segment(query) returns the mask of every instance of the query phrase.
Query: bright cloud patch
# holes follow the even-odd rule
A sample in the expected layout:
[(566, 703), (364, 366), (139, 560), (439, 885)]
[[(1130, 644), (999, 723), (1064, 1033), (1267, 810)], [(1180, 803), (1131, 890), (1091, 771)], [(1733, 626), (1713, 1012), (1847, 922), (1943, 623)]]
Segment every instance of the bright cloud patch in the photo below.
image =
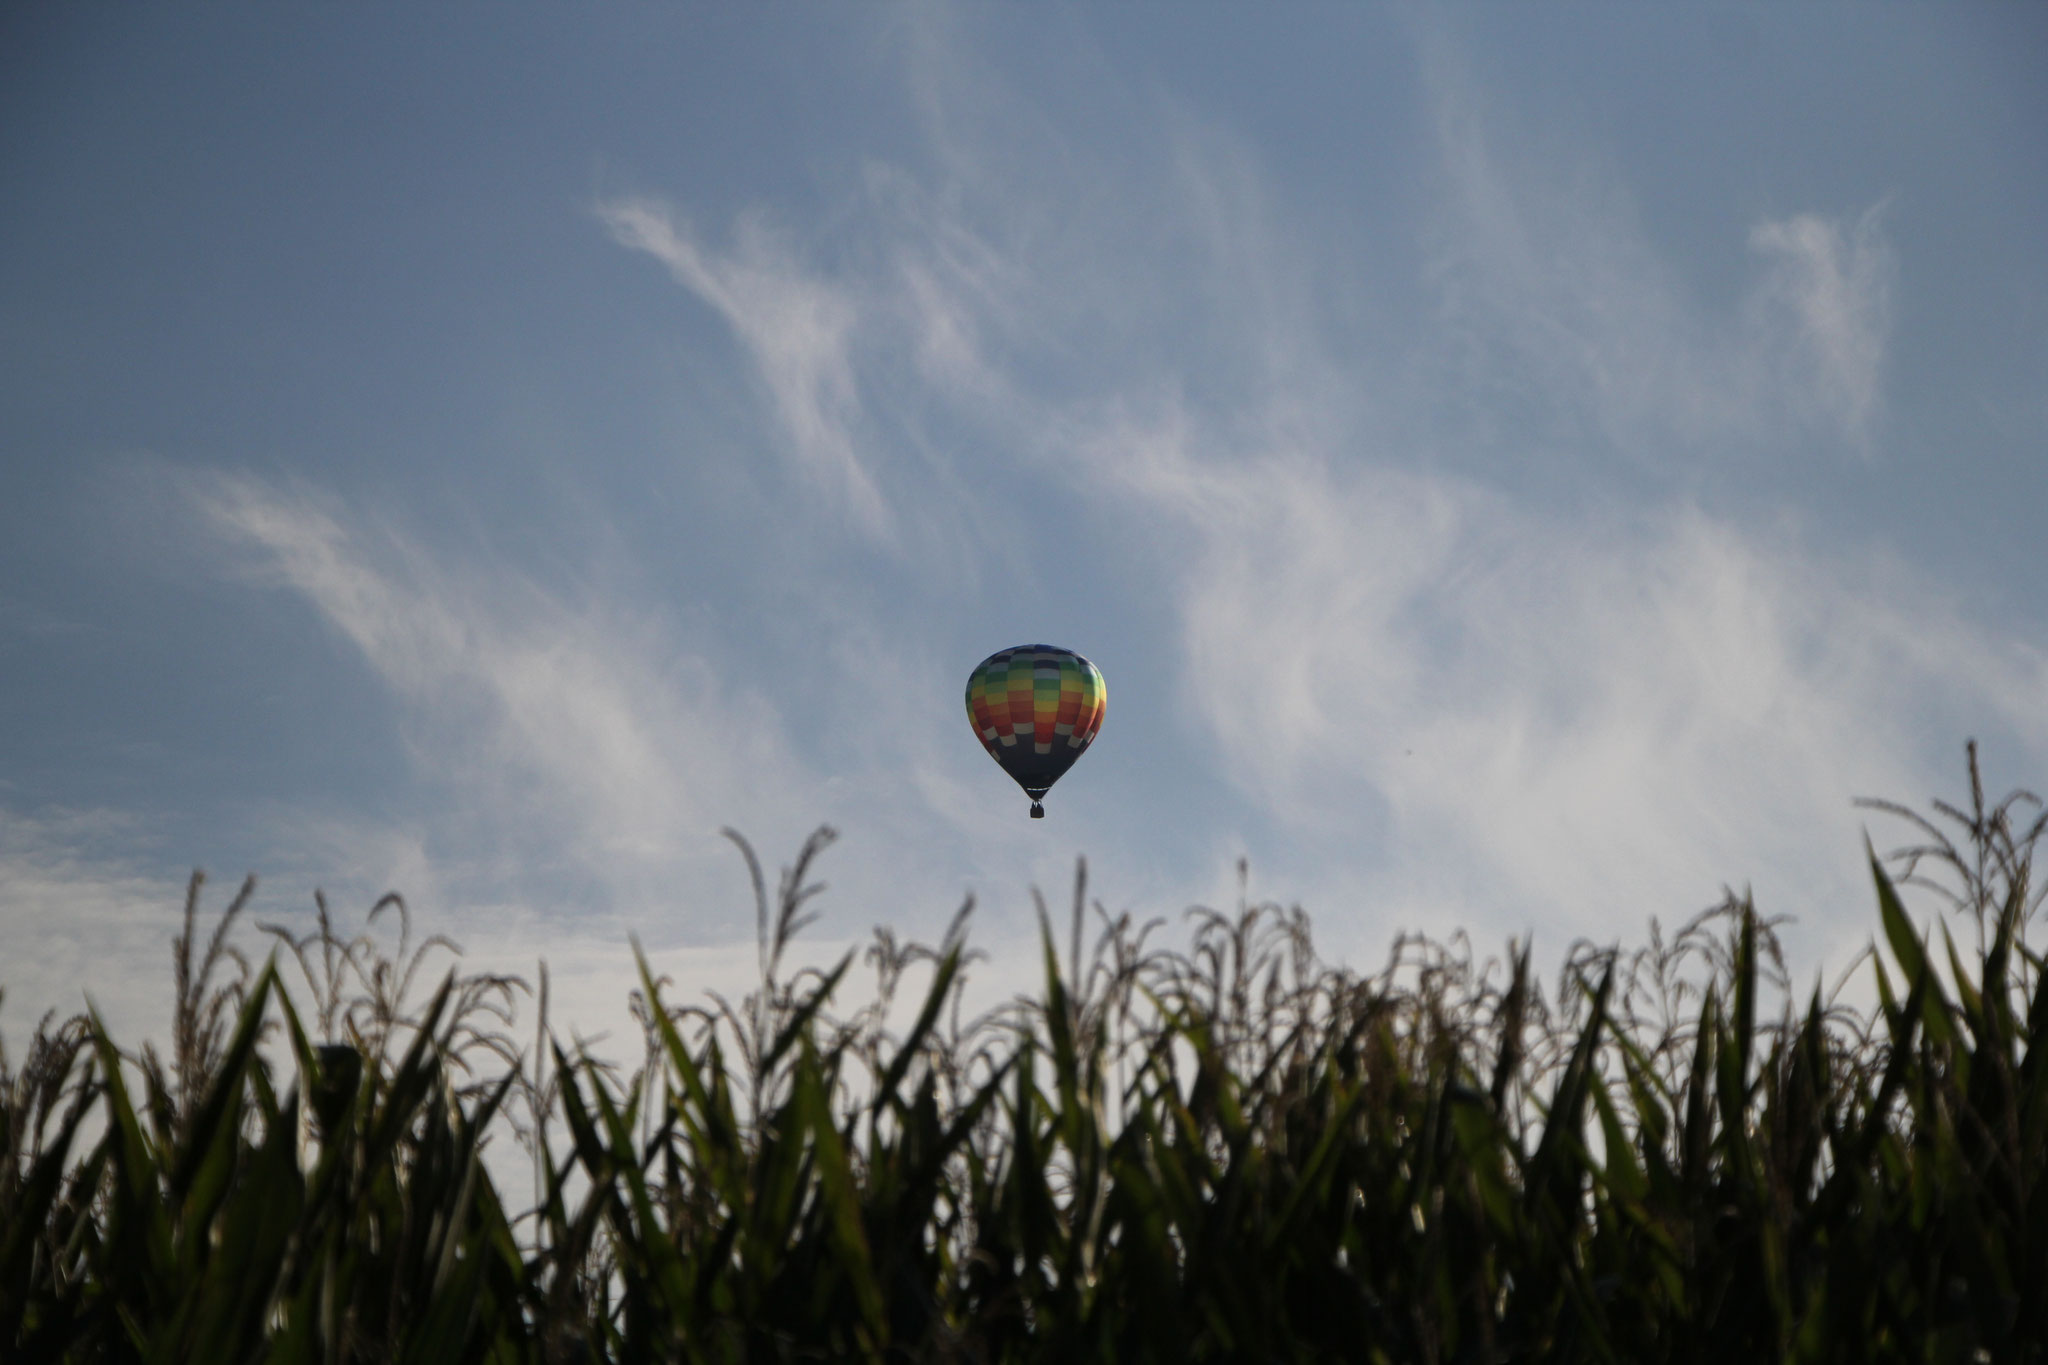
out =
[[(0, 987), (5, 993), (0, 1030), (15, 1062), (38, 1020), (49, 1010), (62, 1019), (85, 1008), (89, 998), (118, 1038), (130, 1045), (147, 1031), (160, 1031), (172, 998), (169, 958), (171, 942), (178, 932), (182, 886), (138, 871), (130, 860), (107, 852), (137, 837), (139, 821), (109, 812), (56, 812), (30, 816), (0, 807)], [(216, 886), (210, 899), (216, 903), (233, 891)]]
[(1723, 881), (1752, 878), (1774, 907), (1813, 916), (1860, 910), (1852, 796), (1938, 789), (1955, 764), (1958, 736), (1987, 729), (2048, 749), (2038, 698), (2048, 694), (2048, 658), (1968, 624), (1904, 576), (1829, 562), (1684, 508), (1623, 520), (1540, 516), (1468, 482), (1308, 457), (1202, 455), (1183, 422), (1111, 433), (1104, 445), (1129, 452), (1119, 484), (1135, 510), (1172, 528), (1187, 550), (1179, 608), (1191, 706), (1223, 743), (1222, 769), (1293, 829), (1357, 848), (1383, 810), (1392, 820), (1376, 876), (1408, 897), (1453, 894), (1491, 919), (1561, 926), (1602, 937), (1714, 896)]

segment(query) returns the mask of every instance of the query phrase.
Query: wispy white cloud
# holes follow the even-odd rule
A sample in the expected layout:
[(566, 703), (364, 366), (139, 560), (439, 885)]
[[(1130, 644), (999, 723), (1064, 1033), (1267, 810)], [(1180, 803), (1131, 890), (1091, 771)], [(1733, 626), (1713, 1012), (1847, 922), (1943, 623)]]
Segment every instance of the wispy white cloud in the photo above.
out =
[[(1813, 949), (1869, 927), (1852, 797), (1951, 790), (1964, 735), (1999, 735), (2023, 761), (2048, 758), (2048, 658), (1945, 598), (1937, 580), (1856, 548), (1824, 547), (1789, 523), (1739, 524), (1684, 499), (1628, 508), (1597, 500), (1540, 509), (1443, 467), (1420, 433), (1443, 398), (1399, 367), (1345, 370), (1291, 282), (1312, 270), (1241, 150), (1182, 119), (1164, 128), (1184, 205), (1170, 216), (1207, 245), (1215, 278), (1247, 283), (1223, 305), (1244, 336), (1240, 373), (1258, 377), (1218, 404), (1215, 385), (1164, 362), (1170, 380), (1081, 400), (1036, 396), (1071, 451), (1057, 466), (1127, 514), (1131, 546), (1151, 546), (1173, 594), (1186, 712), (1218, 748), (1218, 767), (1331, 889), (1368, 895), (1385, 910), (1432, 908), (1502, 926), (1612, 935), (1713, 900), (1724, 882), (1752, 881), (1769, 904), (1806, 915)], [(1585, 162), (1507, 168), (1493, 153), (1487, 109), (1439, 68), (1432, 81), (1446, 200), (1435, 279), (1443, 309), (1417, 344), (1463, 354), (1491, 416), (1529, 446), (1675, 435), (1706, 450), (1753, 440), (1799, 440), (1817, 422), (1851, 442), (1867, 441), (1879, 411), (1896, 263), (1875, 210), (1846, 223), (1811, 214), (1758, 226), (1750, 242), (1766, 268), (1746, 290), (1712, 301), (1684, 282), (1637, 220), (1623, 188)]]
[[(335, 868), (359, 900), (394, 887), (416, 892), (454, 927), (547, 914), (566, 931), (622, 944), (629, 929), (653, 942), (710, 944), (751, 933), (752, 910), (739, 860), (717, 830), (742, 829), (770, 862), (787, 854), (816, 823), (832, 823), (848, 837), (830, 856), (834, 934), (859, 933), (866, 924), (835, 919), (886, 905), (906, 932), (935, 931), (971, 885), (1019, 896), (1040, 869), (1034, 850), (1015, 845), (1011, 804), (963, 800), (959, 776), (987, 765), (958, 715), (958, 679), (921, 638), (824, 590), (795, 609), (812, 632), (807, 666), (747, 687), (739, 650), (712, 642), (692, 647), (651, 613), (545, 588), (498, 560), (464, 562), (320, 495), (243, 478), (202, 479), (195, 496), (217, 531), (245, 550), (254, 577), (298, 594), (356, 650), (394, 696), (432, 812), (420, 829), (316, 813), (280, 814), (270, 834), (300, 880), (336, 885)], [(790, 716), (806, 719), (829, 752), (806, 750), (791, 733)]]
[(1846, 219), (1813, 212), (1753, 223), (1747, 239), (1763, 270), (1738, 297), (1714, 298), (1684, 276), (1646, 233), (1630, 190), (1591, 148), (1566, 146), (1520, 127), (1479, 90), (1453, 44), (1434, 34), (1423, 45), (1442, 190), (1429, 267), (1456, 381), (1495, 408), (1569, 435), (1580, 432), (1629, 450), (1670, 437), (1692, 444), (1767, 440), (1816, 430), (1865, 447), (1882, 410), (1883, 359), (1889, 339), (1896, 259), (1883, 233), (1883, 203)]
[(319, 498), (246, 479), (220, 479), (199, 496), (219, 532), (256, 552), (256, 573), (302, 595), (345, 638), (403, 703), (420, 769), (506, 841), (501, 852), (530, 874), (552, 870), (605, 886), (614, 905), (657, 901), (677, 868), (714, 852), (717, 826), (800, 806), (807, 774), (785, 743), (777, 714), (761, 697), (729, 685), (703, 657), (681, 647), (658, 626), (611, 603), (564, 599), (499, 564), (451, 569), (397, 531), (351, 522)]
[(1781, 309), (1789, 316), (1793, 382), (1812, 397), (1812, 405), (1854, 437), (1863, 438), (1880, 409), (1882, 372), (1889, 334), (1896, 259), (1881, 230), (1884, 205), (1879, 204), (1848, 223), (1809, 213), (1754, 226), (1749, 245), (1767, 260), (1769, 269), (1757, 295), (1760, 312)]
[(1538, 513), (1450, 476), (1341, 464), (1329, 453), (1214, 449), (1168, 404), (1150, 420), (1105, 428), (1101, 450), (1126, 452), (1112, 485), (1177, 555), (1185, 701), (1220, 747), (1218, 766), (1341, 881), (1362, 876), (1383, 907), (1451, 909), (1513, 930), (1529, 925), (1606, 937), (1713, 900), (1723, 882), (1753, 881), (1769, 908), (1801, 913), (1819, 938), (1868, 932), (1857, 862), (1855, 795), (1907, 795), (1952, 788), (1964, 734), (1998, 735), (2034, 761), (2048, 756), (2048, 655), (1972, 621), (1907, 569), (1814, 551), (1783, 527), (1770, 539), (1684, 505), (1608, 517)]
[(850, 347), (861, 315), (852, 293), (807, 271), (759, 214), (742, 215), (736, 224), (734, 249), (724, 255), (707, 249), (667, 206), (651, 199), (626, 197), (600, 202), (597, 213), (618, 242), (660, 260), (674, 278), (724, 317), (746, 347), (769, 394), (799, 467), (824, 497), (842, 506), (857, 529), (884, 540), (891, 530), (891, 512), (855, 441), (863, 409)]
[[(1964, 734), (1991, 730), (2048, 755), (2036, 700), (2048, 686), (2042, 657), (1959, 611), (1925, 578), (1775, 526), (1741, 526), (1683, 499), (1634, 509), (1535, 509), (1482, 482), (1447, 474), (1424, 441), (1447, 399), (1401, 363), (1360, 371), (1317, 330), (1314, 241), (1291, 234), (1250, 150), (1168, 100), (1143, 128), (1167, 174), (1095, 195), (1094, 168), (1047, 155), (1030, 178), (983, 174), (943, 70), (950, 56), (927, 34), (914, 51), (941, 161), (937, 186), (898, 170), (874, 173), (920, 211), (855, 216), (869, 236), (844, 258), (899, 263), (890, 279), (834, 278), (842, 296), (899, 294), (921, 339), (873, 381), (948, 388), (951, 402), (1003, 419), (1017, 449), (1119, 511), (1126, 548), (1167, 583), (1188, 716), (1219, 748), (1218, 769), (1331, 887), (1371, 887), (1383, 907), (1431, 905), (1501, 925), (1609, 935), (1713, 900), (1724, 881), (1752, 880), (1768, 903), (1810, 915), (1817, 934), (1866, 929), (1852, 796), (1943, 790)], [(1463, 78), (1454, 53), (1425, 44), (1443, 208), (1431, 247), (1436, 308), (1416, 349), (1460, 358), (1450, 382), (1513, 443), (1689, 444), (1698, 450), (1809, 438), (1815, 427), (1865, 443), (1879, 416), (1896, 264), (1875, 211), (1845, 222), (1813, 214), (1757, 224), (1748, 238), (1762, 271), (1723, 297), (1705, 297), (1648, 235), (1624, 187), (1590, 154), (1497, 144), (1501, 119)], [(997, 342), (1039, 338), (1099, 362), (1093, 391), (1033, 386)], [(1165, 299), (1154, 259), (1086, 258), (1086, 240), (1119, 251), (1138, 235), (1121, 212), (1172, 224), (1171, 259), (1203, 263)], [(967, 222), (1039, 223), (1031, 238), (970, 232)], [(1089, 204), (1093, 216), (1057, 224), (1049, 203)], [(947, 805), (934, 768), (924, 774), (934, 807)], [(1005, 144), (994, 157), (1013, 164), (1031, 148)], [(1199, 346), (1179, 322), (1215, 327)]]
[(1680, 283), (1644, 240), (1627, 195), (1590, 157), (1551, 146), (1521, 146), (1503, 153), (1496, 113), (1476, 86), (1458, 50), (1437, 33), (1423, 40), (1423, 66), (1435, 138), (1439, 194), (1428, 268), (1454, 384), (1480, 396), (1484, 410), (1509, 412), (1516, 422), (1563, 428), (1564, 436), (1603, 436), (1623, 442), (1674, 424), (1686, 437), (1725, 432), (1746, 422), (1746, 395), (1730, 392), (1732, 377), (1687, 309)]

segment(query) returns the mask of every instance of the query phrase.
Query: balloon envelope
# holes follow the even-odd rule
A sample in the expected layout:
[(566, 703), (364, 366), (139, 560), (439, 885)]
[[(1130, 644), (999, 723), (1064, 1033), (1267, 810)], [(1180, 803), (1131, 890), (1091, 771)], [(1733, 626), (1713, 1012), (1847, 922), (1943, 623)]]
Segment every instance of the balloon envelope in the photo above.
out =
[(1037, 802), (1090, 745), (1101, 727), (1106, 708), (1106, 686), (1099, 670), (1084, 657), (1063, 648), (1040, 644), (1001, 649), (975, 668), (966, 687), (966, 705), (970, 721), (987, 751), (1033, 800), (1033, 816), (1043, 814)]

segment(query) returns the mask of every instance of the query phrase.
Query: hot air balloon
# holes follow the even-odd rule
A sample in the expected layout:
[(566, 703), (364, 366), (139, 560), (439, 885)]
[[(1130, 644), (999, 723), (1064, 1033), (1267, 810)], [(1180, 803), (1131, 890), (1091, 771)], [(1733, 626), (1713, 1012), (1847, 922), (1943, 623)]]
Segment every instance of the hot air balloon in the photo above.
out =
[(1032, 799), (1031, 818), (1043, 818), (1043, 795), (1089, 747), (1099, 730), (1106, 710), (1106, 686), (1101, 673), (1089, 660), (1067, 649), (1037, 643), (997, 651), (974, 669), (965, 688), (968, 717), (986, 750)]

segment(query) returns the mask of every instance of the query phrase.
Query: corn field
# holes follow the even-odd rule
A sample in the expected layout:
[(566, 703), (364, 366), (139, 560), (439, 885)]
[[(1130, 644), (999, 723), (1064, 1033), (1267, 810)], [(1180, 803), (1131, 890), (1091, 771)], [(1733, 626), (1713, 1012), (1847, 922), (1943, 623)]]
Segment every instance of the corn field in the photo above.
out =
[[(1871, 857), (1874, 944), (1843, 976), (1864, 983), (1869, 1008), (1791, 986), (1772, 921), (1738, 896), (1634, 950), (1580, 943), (1546, 983), (1523, 942), (1485, 959), (1465, 941), (1403, 936), (1374, 973), (1322, 963), (1302, 912), (1267, 903), (1189, 912), (1182, 943), (1089, 900), (1083, 868), (1059, 928), (1041, 905), (1044, 986), (1030, 999), (964, 1018), (968, 910), (937, 946), (898, 943), (888, 932), (828, 970), (785, 971), (786, 948), (812, 920), (820, 830), (774, 885), (737, 835), (757, 893), (761, 976), (746, 996), (681, 1002), (643, 959), (631, 1000), (646, 1046), (635, 1070), (582, 1055), (549, 1030), (545, 982), (442, 970), (444, 940), (415, 941), (405, 905), (387, 897), (355, 937), (337, 930), (323, 902), (310, 936), (261, 925), (266, 962), (246, 953), (248, 887), (205, 930), (195, 875), (174, 957), (178, 999), (167, 1051), (124, 1052), (94, 1016), (45, 1021), (17, 1059), (0, 1052), (0, 1357), (10, 1362), (377, 1362), (2044, 1361), (2048, 1354), (2048, 1007), (2031, 860), (2048, 822), (2027, 792), (1987, 803), (1971, 749), (1969, 801), (1925, 813), (1876, 802), (1906, 846)], [(504, 1188), (485, 1159), (487, 1141), (531, 1164), (531, 1190)], [(865, 1005), (845, 1004), (856, 966), (876, 982)]]

